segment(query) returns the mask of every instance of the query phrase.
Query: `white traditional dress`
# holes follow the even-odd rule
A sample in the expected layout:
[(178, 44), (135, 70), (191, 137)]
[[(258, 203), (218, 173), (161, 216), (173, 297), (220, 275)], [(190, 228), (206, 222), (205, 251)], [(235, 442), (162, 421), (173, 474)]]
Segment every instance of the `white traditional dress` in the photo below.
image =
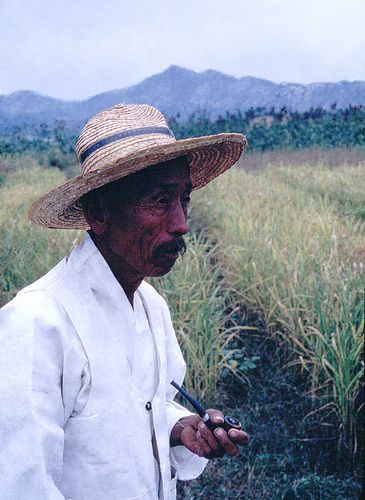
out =
[(202, 473), (207, 461), (195, 455), (182, 446), (169, 448), (169, 436), (175, 422), (190, 413), (172, 400), (176, 392), (169, 382), (174, 379), (181, 384), (185, 373), (185, 365), (175, 336), (167, 306), (162, 297), (146, 281), (142, 283), (135, 294), (133, 309), (124, 292), (90, 237), (86, 235), (84, 242), (45, 276), (22, 291), (0, 311), (0, 500), (53, 500), (66, 498), (75, 500), (174, 499), (176, 495), (176, 479), (190, 480)]

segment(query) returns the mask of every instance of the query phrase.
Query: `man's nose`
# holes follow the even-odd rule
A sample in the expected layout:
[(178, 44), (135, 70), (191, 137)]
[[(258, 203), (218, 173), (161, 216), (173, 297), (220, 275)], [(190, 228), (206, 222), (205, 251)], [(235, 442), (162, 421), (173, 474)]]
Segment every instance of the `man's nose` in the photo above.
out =
[(189, 228), (187, 220), (187, 211), (186, 209), (179, 200), (174, 206), (171, 214), (169, 228), (169, 233), (182, 236), (188, 232)]

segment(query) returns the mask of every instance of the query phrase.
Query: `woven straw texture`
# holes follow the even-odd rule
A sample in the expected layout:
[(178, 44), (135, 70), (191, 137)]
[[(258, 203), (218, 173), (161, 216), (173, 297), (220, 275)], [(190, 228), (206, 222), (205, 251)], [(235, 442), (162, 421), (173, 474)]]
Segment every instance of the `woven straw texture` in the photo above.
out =
[(119, 104), (97, 114), (88, 121), (80, 135), (76, 147), (81, 166), (81, 174), (44, 195), (33, 204), (29, 212), (29, 218), (35, 223), (51, 228), (78, 229), (89, 229), (78, 201), (85, 193), (155, 164), (186, 155), (190, 168), (190, 175), (193, 189), (201, 188), (233, 165), (238, 159), (247, 145), (244, 135), (231, 133), (194, 138), (176, 141), (163, 115), (157, 109), (147, 105), (125, 105)]

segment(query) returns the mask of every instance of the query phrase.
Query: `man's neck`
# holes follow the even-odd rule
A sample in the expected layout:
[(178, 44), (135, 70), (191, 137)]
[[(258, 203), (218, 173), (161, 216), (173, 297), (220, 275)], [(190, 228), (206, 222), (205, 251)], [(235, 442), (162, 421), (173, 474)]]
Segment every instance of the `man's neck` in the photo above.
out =
[(111, 252), (109, 247), (103, 239), (96, 238), (94, 234), (90, 232), (89, 235), (107, 263), (118, 282), (123, 289), (132, 307), (134, 302), (134, 293), (140, 285), (144, 277), (139, 275), (127, 265), (123, 259)]

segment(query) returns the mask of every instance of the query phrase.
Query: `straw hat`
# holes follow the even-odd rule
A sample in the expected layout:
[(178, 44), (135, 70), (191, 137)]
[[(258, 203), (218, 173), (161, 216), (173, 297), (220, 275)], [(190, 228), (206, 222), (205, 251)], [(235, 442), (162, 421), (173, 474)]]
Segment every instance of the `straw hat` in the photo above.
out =
[(44, 195), (33, 204), (29, 212), (29, 217), (33, 222), (51, 228), (78, 229), (88, 229), (87, 223), (83, 215), (79, 200), (85, 193), (155, 164), (186, 155), (190, 168), (190, 175), (194, 190), (200, 188), (232, 166), (236, 162), (247, 145), (244, 135), (233, 133), (226, 133), (177, 141), (174, 136), (161, 112), (149, 105), (133, 105), (119, 104), (98, 113), (87, 122), (77, 142), (76, 148), (81, 167), (81, 174)]

